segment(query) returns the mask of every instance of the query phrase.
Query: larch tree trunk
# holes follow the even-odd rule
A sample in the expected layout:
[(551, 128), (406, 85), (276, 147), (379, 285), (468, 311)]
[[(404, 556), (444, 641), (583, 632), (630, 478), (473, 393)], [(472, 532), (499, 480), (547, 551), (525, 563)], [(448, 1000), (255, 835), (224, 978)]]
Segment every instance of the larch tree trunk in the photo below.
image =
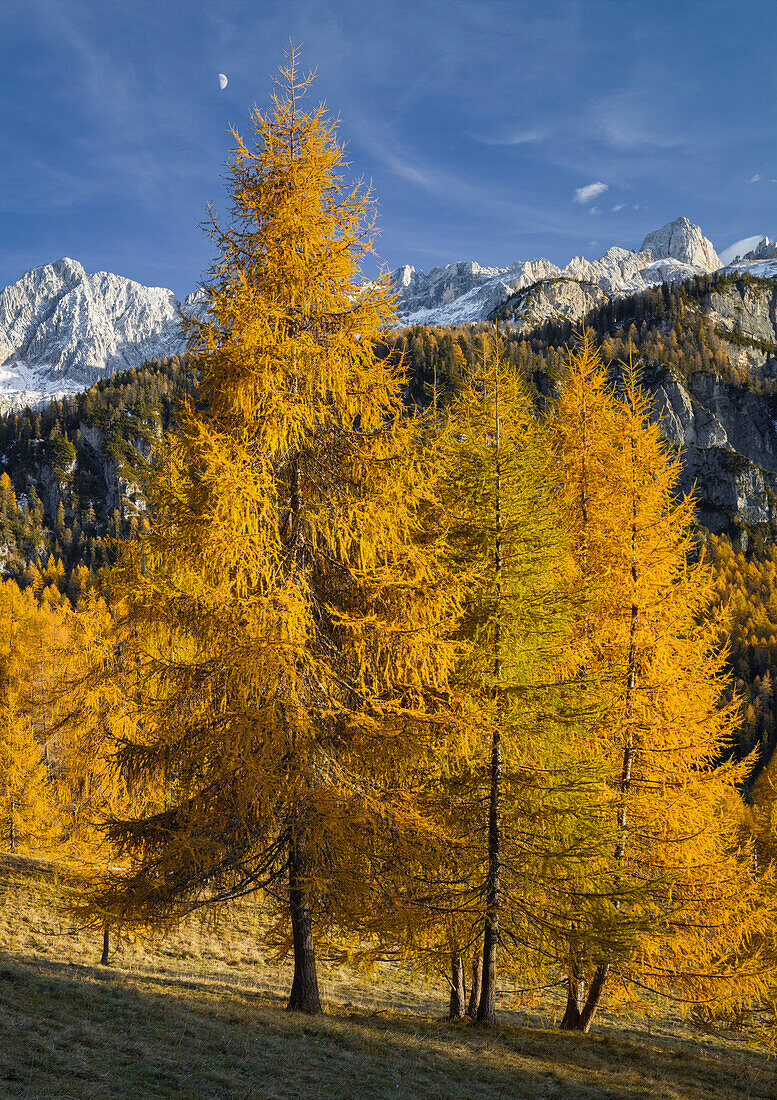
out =
[(481, 993), (477, 1014), (478, 1023), (490, 1025), (496, 1023), (496, 982), (497, 948), (499, 937), (499, 907), (501, 891), (501, 812), (502, 756), (500, 731), (496, 730), (493, 735), (491, 770), (488, 849), (488, 872), (486, 886), (486, 910), (484, 934)]
[(589, 1031), (601, 999), (603, 990), (609, 971), (609, 964), (605, 963), (598, 966), (590, 986), (584, 1006), (580, 1014), (576, 1030), (585, 1033)]
[(312, 918), (309, 900), (309, 862), (307, 848), (307, 837), (297, 834), (292, 838), (289, 865), (290, 911), (293, 938), (294, 974), (287, 1010), (319, 1015), (322, 1011), (318, 986), (315, 953), (312, 930)]
[(449, 1009), (449, 1019), (462, 1019), (465, 1015), (466, 995), (463, 959), (459, 951), (455, 950), (451, 953), (451, 974), (450, 981), (451, 987)]
[(481, 994), (482, 978), (482, 956), (479, 951), (475, 953), (472, 962), (472, 982), (469, 1000), (467, 1010), (467, 1016), (473, 1019), (476, 1018), (478, 1008)]
[(585, 982), (582, 968), (579, 963), (575, 960), (568, 978), (566, 1010), (560, 1024), (561, 1030), (579, 1030), (580, 1019), (586, 1003), (586, 995)]
[[(586, 596), (589, 591), (589, 531), (590, 527), (589, 508), (587, 452), (588, 444), (588, 423), (587, 392), (584, 386), (582, 392), (582, 406), (583, 412), (582, 423), (580, 496), (579, 503), (582, 522), (582, 562)], [(564, 1030), (578, 1030), (582, 1013), (584, 1009), (586, 992), (583, 971), (578, 959), (574, 959), (568, 979), (566, 1009), (559, 1027)], [(584, 638), (588, 638), (590, 625), (588, 615), (584, 620)]]
[(110, 926), (108, 921), (105, 921), (103, 928), (103, 940), (102, 953), (100, 961), (100, 965), (105, 966), (109, 966), (110, 934)]
[[(631, 602), (629, 618), (629, 637), (625, 702), (628, 722), (624, 743), (620, 784), (621, 799), (617, 817), (620, 836), (615, 852), (616, 863), (620, 866), (625, 862), (626, 850), (627, 801), (631, 785), (634, 760), (637, 747), (634, 726), (634, 700), (637, 682), (637, 631), (639, 612), (639, 573), (637, 563), (638, 516), (637, 509), (638, 482), (637, 473), (636, 442), (633, 426), (630, 441), (631, 477), (630, 572), (631, 576)], [(600, 1002), (610, 967), (608, 963), (602, 963), (597, 968), (575, 1029), (584, 1033), (589, 1031)], [(615, 900), (616, 909), (620, 907), (620, 902)]]
[[(499, 911), (501, 895), (502, 797), (502, 756), (501, 733), (497, 720), (492, 737), (489, 802), (488, 847), (488, 868), (485, 894), (486, 906), (483, 953), (481, 994), (477, 1014), (477, 1022), (486, 1025), (496, 1024), (496, 980), (497, 948), (499, 937)], [(494, 692), (498, 699), (502, 674), (501, 642), (502, 584), (502, 486), (500, 449), (501, 443), (501, 429), (499, 394), (499, 360), (495, 354), (495, 430), (494, 437), (496, 461), (495, 478), (495, 535), (494, 558), (497, 602), (494, 641)]]

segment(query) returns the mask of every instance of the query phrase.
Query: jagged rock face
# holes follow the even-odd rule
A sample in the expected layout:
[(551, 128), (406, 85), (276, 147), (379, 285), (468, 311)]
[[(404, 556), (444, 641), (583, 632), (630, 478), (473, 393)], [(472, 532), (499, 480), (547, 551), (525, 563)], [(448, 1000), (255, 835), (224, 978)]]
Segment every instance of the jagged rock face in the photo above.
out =
[(770, 242), (768, 237), (764, 237), (755, 248), (745, 254), (741, 259), (745, 261), (759, 261), (777, 259), (777, 242)]
[(726, 382), (716, 375), (698, 371), (692, 377), (690, 387), (686, 387), (666, 373), (652, 386), (655, 415), (661, 419), (663, 433), (670, 443), (680, 448), (693, 447), (704, 449), (723, 448), (767, 471), (777, 474), (777, 428), (772, 414), (777, 400), (770, 395), (758, 394), (742, 387)]
[(653, 390), (653, 408), (656, 419), (660, 419), (663, 435), (681, 452), (682, 468), (679, 490), (694, 495), (697, 520), (715, 533), (738, 526), (765, 524), (777, 530), (777, 432), (773, 416), (775, 400), (726, 383), (714, 374), (694, 374), (690, 392), (667, 374)]
[(710, 241), (703, 236), (699, 227), (682, 217), (645, 236), (640, 252), (651, 252), (654, 259), (674, 259), (707, 272), (719, 269), (722, 265)]
[(740, 538), (743, 549), (747, 548), (747, 527), (765, 524), (774, 530), (777, 525), (777, 476), (752, 463), (744, 461), (733, 451), (723, 448), (701, 448), (690, 446), (683, 451), (683, 468), (680, 488), (686, 492), (692, 492), (697, 502), (696, 514), (700, 523), (716, 533), (729, 528), (733, 516), (741, 530)]
[(81, 264), (65, 258), (54, 263), (29, 271), (16, 283), (0, 292), (0, 365), (13, 356), (23, 357), (38, 325), (50, 317), (58, 302), (87, 276)]
[(735, 287), (727, 286), (710, 294), (706, 303), (706, 312), (719, 332), (736, 335), (736, 340), (727, 344), (729, 357), (733, 366), (754, 378), (773, 379), (777, 373), (777, 284), (770, 281), (753, 284), (744, 281)]
[[(106, 453), (103, 432), (97, 427), (88, 425), (81, 421), (79, 428), (82, 444), (91, 452), (94, 468), (99, 474), (102, 484), (101, 498), (105, 501), (105, 509), (108, 514), (117, 508), (128, 507), (138, 512), (146, 511), (146, 503), (138, 483), (129, 479), (122, 474), (115, 458)], [(132, 443), (144, 458), (148, 458), (150, 447), (143, 440), (135, 439)]]
[[(519, 262), (507, 268), (488, 268), (473, 262), (462, 262), (435, 268), (427, 275), (406, 265), (392, 272), (392, 287), (398, 293), (397, 314), (403, 324), (461, 324), (486, 319), (511, 296), (534, 284), (565, 279), (567, 295), (556, 291), (549, 295), (540, 292), (532, 296), (531, 324), (558, 317), (577, 319), (585, 309), (598, 302), (607, 294), (625, 295), (665, 282), (678, 281), (717, 269), (722, 265), (711, 244), (696, 226), (681, 218), (647, 236), (639, 253), (613, 246), (598, 260), (590, 261), (581, 256), (574, 257), (563, 269), (542, 258)], [(573, 282), (590, 284), (603, 294), (575, 290)]]
[(728, 344), (730, 359), (742, 381), (727, 380), (710, 372), (696, 371), (686, 383), (661, 370), (644, 380), (653, 397), (653, 412), (667, 440), (680, 450), (683, 466), (681, 489), (694, 494), (699, 522), (716, 532), (739, 525), (745, 542), (747, 525), (767, 524), (777, 532), (777, 395), (774, 390), (777, 373), (777, 286), (766, 280), (757, 284), (743, 283), (712, 291), (705, 301), (705, 311), (719, 333), (737, 333), (737, 342)]
[[(84, 389), (99, 379), (120, 370), (141, 365), (146, 360), (180, 353), (184, 348), (179, 319), (181, 304), (169, 289), (147, 287), (128, 279), (104, 272), (88, 275), (80, 264), (66, 258), (30, 271), (20, 280), (0, 293), (0, 401), (7, 407), (35, 403)], [(184, 310), (195, 302), (193, 295), (183, 303)]]
[(777, 286), (770, 287), (760, 283), (755, 286), (751, 286), (744, 282), (738, 287), (726, 286), (722, 291), (718, 290), (712, 292), (709, 297), (709, 307), (710, 315), (718, 327), (733, 333), (737, 328), (744, 336), (773, 345), (777, 344)]

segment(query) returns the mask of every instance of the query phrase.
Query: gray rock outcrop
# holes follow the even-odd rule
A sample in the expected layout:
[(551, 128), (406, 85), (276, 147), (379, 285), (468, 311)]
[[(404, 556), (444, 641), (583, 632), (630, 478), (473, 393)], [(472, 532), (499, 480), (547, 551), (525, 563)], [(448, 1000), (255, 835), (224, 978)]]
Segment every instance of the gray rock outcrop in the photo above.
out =
[(650, 252), (654, 259), (673, 259), (704, 271), (709, 272), (719, 269), (722, 264), (710, 241), (702, 233), (699, 227), (682, 217), (648, 234), (643, 241), (640, 252)]
[(683, 467), (681, 488), (696, 497), (698, 520), (714, 532), (737, 527), (746, 543), (748, 528), (763, 524), (777, 534), (777, 305), (777, 285), (771, 280), (728, 284), (711, 291), (702, 305), (705, 313), (725, 342), (733, 370), (728, 378), (706, 371), (697, 371), (684, 380), (659, 367), (644, 380), (653, 397), (653, 411), (667, 440), (681, 452)]
[(26, 273), (18, 282), (0, 291), (0, 405), (10, 407), (40, 403), (51, 398), (83, 390), (101, 378), (121, 370), (141, 365), (145, 360), (177, 354), (185, 350), (178, 311), (202, 305), (194, 295), (180, 303), (169, 289), (151, 287), (102, 271), (90, 276), (78, 262), (65, 258)]

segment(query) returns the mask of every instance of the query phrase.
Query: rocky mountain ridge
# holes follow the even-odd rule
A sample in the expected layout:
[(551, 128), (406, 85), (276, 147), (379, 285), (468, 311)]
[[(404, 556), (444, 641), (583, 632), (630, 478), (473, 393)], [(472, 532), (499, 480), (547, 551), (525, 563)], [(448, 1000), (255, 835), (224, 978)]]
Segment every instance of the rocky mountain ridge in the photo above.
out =
[[(406, 265), (392, 272), (392, 283), (398, 295), (397, 312), (404, 324), (464, 324), (486, 319), (510, 299), (514, 306), (506, 313), (511, 322), (527, 330), (555, 316), (573, 320), (612, 297), (632, 294), (651, 286), (678, 282), (722, 268), (720, 258), (699, 227), (682, 217), (647, 235), (636, 253), (614, 245), (598, 260), (590, 261), (578, 255), (562, 269), (545, 259), (523, 261), (506, 268), (487, 268), (473, 262), (461, 262), (432, 269), (427, 276)], [(758, 252), (737, 260), (737, 268), (771, 258)], [(756, 273), (770, 278), (773, 272), (764, 270)]]
[[(182, 303), (166, 288), (146, 287), (130, 279), (104, 272), (88, 274), (79, 262), (66, 258), (27, 272), (20, 280), (0, 292), (0, 408), (18, 408), (81, 392), (100, 379), (153, 359), (179, 354), (184, 350), (179, 314), (204, 310), (202, 292), (188, 296)], [(699, 228), (683, 217), (647, 235), (636, 253), (614, 245), (593, 262), (577, 255), (563, 269), (543, 258), (520, 261), (506, 268), (484, 267), (470, 260), (435, 268), (427, 275), (406, 265), (392, 274), (399, 320), (402, 324), (455, 325), (484, 320), (498, 311), (524, 332), (553, 317), (574, 320), (612, 298), (633, 294), (652, 286), (674, 284), (720, 268), (720, 258)], [(730, 269), (770, 278), (777, 277), (777, 247), (764, 238), (752, 251), (734, 261)]]
[(200, 297), (192, 294), (181, 303), (169, 289), (143, 286), (132, 280), (102, 271), (89, 275), (79, 262), (66, 258), (29, 271), (20, 280), (0, 292), (0, 406), (15, 407), (44, 403), (48, 400), (83, 391), (98, 380), (124, 369), (141, 366), (146, 360), (178, 354), (185, 349), (180, 327), (180, 312), (196, 310)]

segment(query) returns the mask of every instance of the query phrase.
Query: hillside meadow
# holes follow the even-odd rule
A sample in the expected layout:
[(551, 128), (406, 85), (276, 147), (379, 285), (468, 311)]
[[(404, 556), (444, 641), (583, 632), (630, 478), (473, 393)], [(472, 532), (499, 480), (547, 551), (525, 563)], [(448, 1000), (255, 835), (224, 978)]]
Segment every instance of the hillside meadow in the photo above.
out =
[(89, 1100), (146, 1100), (211, 1097), (228, 1100), (429, 1098), (584, 1098), (777, 1098), (776, 1061), (744, 1033), (706, 1032), (666, 1010), (642, 1024), (604, 1011), (595, 1035), (568, 1034), (554, 1029), (561, 1010), (560, 991), (549, 991), (545, 1003), (525, 1008), (514, 994), (500, 996), (498, 1028), (486, 1030), (446, 1019), (447, 992), (388, 965), (370, 976), (323, 965), (320, 982), (326, 1014), (312, 1018), (283, 1011), (291, 968), (264, 957), (254, 940), (258, 911), (250, 900), (232, 905), (215, 928), (205, 917), (192, 916), (168, 936), (117, 945), (109, 967), (98, 966), (102, 939), (95, 930), (76, 927), (62, 907), (69, 889), (53, 865), (4, 856), (0, 892), (0, 1096)]

